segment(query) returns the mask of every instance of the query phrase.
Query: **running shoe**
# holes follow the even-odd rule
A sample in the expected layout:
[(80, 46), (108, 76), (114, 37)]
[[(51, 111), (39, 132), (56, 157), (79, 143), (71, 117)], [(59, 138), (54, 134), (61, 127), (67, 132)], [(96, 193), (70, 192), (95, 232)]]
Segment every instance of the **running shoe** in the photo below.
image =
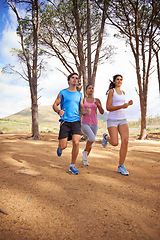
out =
[(58, 146), (57, 151), (57, 155), (60, 157), (62, 155), (62, 151)]
[(79, 173), (79, 172), (74, 165), (72, 166), (70, 166), (69, 171), (73, 174), (78, 175)]
[(85, 166), (89, 166), (89, 164), (87, 160), (87, 156), (88, 152), (87, 151), (83, 151), (82, 161), (84, 165)]
[(89, 164), (87, 160), (82, 160), (82, 161), (84, 165), (85, 166), (89, 166)]
[(104, 133), (103, 136), (102, 142), (101, 142), (103, 147), (105, 148), (106, 147), (108, 142), (106, 138), (107, 135), (108, 137), (108, 134)]
[(121, 174), (126, 176), (130, 174), (129, 173), (125, 168), (123, 164), (120, 168), (120, 166), (118, 166), (118, 170), (117, 173), (121, 173)]

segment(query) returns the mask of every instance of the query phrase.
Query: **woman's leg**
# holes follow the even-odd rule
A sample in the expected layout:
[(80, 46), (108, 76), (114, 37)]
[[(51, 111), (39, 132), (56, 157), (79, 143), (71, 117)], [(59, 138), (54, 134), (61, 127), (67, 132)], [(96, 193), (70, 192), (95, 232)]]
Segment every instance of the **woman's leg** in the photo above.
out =
[(109, 136), (106, 136), (107, 141), (113, 146), (117, 146), (118, 144), (118, 131), (117, 127), (113, 126), (112, 126), (108, 128)]
[(121, 139), (120, 156), (119, 154), (119, 166), (122, 166), (124, 164), (127, 153), (128, 148), (129, 134), (129, 129), (127, 124), (122, 124), (124, 125), (120, 125), (118, 131), (119, 129), (119, 132)]
[(88, 139), (86, 145), (85, 151), (89, 152), (88, 153), (88, 155), (89, 155), (92, 148), (93, 143), (95, 142), (95, 138), (98, 130), (98, 125), (89, 125), (90, 129), (90, 131), (88, 133)]
[(87, 166), (90, 164), (87, 161), (88, 156), (91, 150), (93, 142), (95, 141), (95, 137), (97, 132), (98, 126), (96, 125), (91, 125), (82, 123), (82, 127), (81, 125), (82, 130), (87, 136), (88, 139), (86, 143), (86, 146), (83, 152), (82, 160), (85, 166)]
[(82, 130), (84, 133), (85, 134), (86, 134), (88, 139), (86, 143), (86, 147), (85, 147), (84, 151), (87, 151), (89, 153), (91, 149), (91, 147), (94, 141), (95, 141), (95, 137), (97, 132), (98, 126), (96, 125), (91, 125), (82, 123)]
[(87, 154), (88, 156), (91, 150), (91, 147), (93, 143), (94, 142), (90, 142), (89, 140), (87, 140), (85, 149), (83, 150), (88, 152), (88, 154)]

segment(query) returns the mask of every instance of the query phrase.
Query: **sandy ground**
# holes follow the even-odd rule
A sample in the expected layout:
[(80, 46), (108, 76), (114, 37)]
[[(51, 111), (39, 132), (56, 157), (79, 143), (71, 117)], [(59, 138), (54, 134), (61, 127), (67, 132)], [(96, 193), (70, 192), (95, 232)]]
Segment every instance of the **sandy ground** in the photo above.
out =
[(84, 167), (81, 160), (85, 142), (80, 142), (80, 151), (76, 165), (81, 174), (75, 176), (68, 173), (71, 155), (71, 141), (68, 146), (60, 158), (56, 156), (57, 140), (57, 135), (49, 134), (43, 135), (41, 140), (36, 141), (31, 139), (26, 139), (27, 135), (3, 134), (0, 137), (0, 167), (1, 171), (0, 178), (0, 240), (22, 240), (26, 239), (33, 240), (67, 240), (78, 239), (82, 240), (93, 239), (99, 240), (103, 239), (112, 240), (144, 240), (160, 240), (160, 175), (160, 141), (137, 141), (131, 138), (129, 144), (129, 149), (126, 162), (126, 167), (130, 174), (129, 176), (123, 176), (117, 173), (118, 157), (119, 147), (113, 147), (109, 144), (106, 150), (101, 145), (99, 139), (95, 143), (89, 159), (90, 166)]

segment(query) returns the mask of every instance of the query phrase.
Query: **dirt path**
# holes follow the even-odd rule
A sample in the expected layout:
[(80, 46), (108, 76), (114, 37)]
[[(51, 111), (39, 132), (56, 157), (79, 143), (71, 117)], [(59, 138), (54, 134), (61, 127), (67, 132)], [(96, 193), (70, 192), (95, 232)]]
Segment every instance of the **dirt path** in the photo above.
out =
[(82, 153), (85, 143), (80, 142), (80, 151), (76, 165), (81, 174), (77, 176), (70, 175), (68, 170), (70, 162), (71, 153), (71, 143), (69, 142), (68, 147), (63, 153), (60, 159), (56, 156), (57, 140), (57, 136), (51, 135), (44, 135), (42, 140), (36, 141), (30, 139), (26, 139), (26, 135), (6, 135), (0, 135), (0, 167), (1, 171), (0, 178), (0, 240), (65, 240), (79, 239), (82, 240), (94, 239), (99, 240), (103, 239), (112, 240), (117, 240), (121, 239), (126, 240), (160, 240), (160, 175), (160, 141), (146, 141), (142, 142), (134, 140), (130, 141), (126, 164), (127, 169), (131, 174), (127, 177), (117, 174), (118, 154), (119, 147), (114, 148), (109, 145), (105, 150), (98, 141), (94, 145), (93, 150), (89, 159), (90, 167), (84, 167), (81, 161)]

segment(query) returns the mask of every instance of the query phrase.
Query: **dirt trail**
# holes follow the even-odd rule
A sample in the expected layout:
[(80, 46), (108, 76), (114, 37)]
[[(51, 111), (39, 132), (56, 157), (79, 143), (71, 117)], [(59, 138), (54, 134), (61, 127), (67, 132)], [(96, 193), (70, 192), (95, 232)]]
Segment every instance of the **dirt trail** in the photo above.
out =
[(119, 240), (119, 239), (128, 240), (159, 240), (160, 238), (160, 167), (160, 141), (136, 141), (133, 138), (129, 143), (129, 149), (126, 163), (126, 167), (130, 174), (128, 177), (117, 174), (118, 155), (119, 147), (113, 147), (109, 145), (104, 149), (98, 140), (94, 145), (89, 159), (90, 167), (84, 167), (81, 160), (85, 142), (80, 142), (80, 152), (78, 157), (76, 166), (80, 173), (78, 176), (70, 175), (68, 170), (71, 156), (71, 143), (69, 142), (67, 147), (60, 158), (56, 156), (57, 140), (57, 135), (47, 134), (43, 136), (42, 140), (35, 141), (30, 139), (26, 139), (26, 135), (10, 135), (4, 134), (0, 136), (0, 167), (1, 171), (0, 178), (0, 240), (70, 240), (74, 239), (87, 240), (95, 239)]

